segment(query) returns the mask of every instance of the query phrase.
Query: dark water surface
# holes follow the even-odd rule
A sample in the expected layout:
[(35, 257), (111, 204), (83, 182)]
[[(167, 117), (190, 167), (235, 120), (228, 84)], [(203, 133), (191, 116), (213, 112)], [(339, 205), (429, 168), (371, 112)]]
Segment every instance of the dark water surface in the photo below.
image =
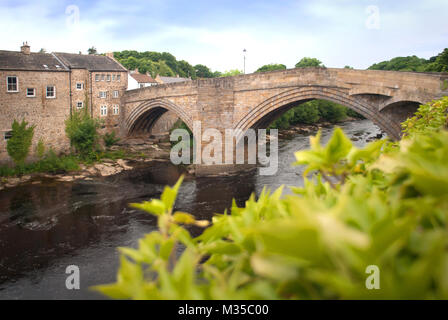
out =
[[(89, 290), (89, 286), (114, 282), (118, 264), (117, 246), (135, 246), (141, 236), (156, 229), (156, 221), (152, 216), (129, 208), (128, 203), (142, 201), (159, 196), (166, 184), (174, 185), (180, 174), (179, 168), (163, 163), (159, 163), (148, 168), (140, 169), (103, 179), (65, 183), (48, 180), (36, 185), (30, 184), (0, 191), (0, 299), (97, 299), (103, 296)], [(309, 148), (309, 137), (298, 135), (289, 140), (281, 140), (279, 144), (279, 170), (275, 176), (259, 176), (257, 172), (238, 176), (221, 178), (198, 178), (183, 182), (176, 204), (176, 209), (193, 213), (200, 219), (211, 219), (213, 213), (220, 212), (229, 207), (234, 197), (241, 206), (254, 191), (258, 195), (264, 186), (274, 189), (282, 185), (301, 185), (303, 168), (290, 166), (294, 159), (294, 151)], [(355, 144), (362, 147), (368, 137), (377, 135), (381, 131), (367, 119), (341, 125), (348, 136), (358, 138)], [(80, 268), (81, 290), (67, 290), (65, 284), (66, 277), (65, 270), (68, 265), (75, 265)], [(322, 139), (325, 143), (330, 137), (332, 128), (323, 129)]]

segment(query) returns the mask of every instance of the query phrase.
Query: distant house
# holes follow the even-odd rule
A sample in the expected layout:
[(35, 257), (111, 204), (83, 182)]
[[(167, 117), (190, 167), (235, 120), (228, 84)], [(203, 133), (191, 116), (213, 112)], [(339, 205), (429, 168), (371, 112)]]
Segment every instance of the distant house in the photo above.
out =
[(153, 79), (149, 73), (143, 74), (139, 73), (138, 70), (133, 70), (128, 73), (128, 90), (130, 90), (147, 87), (150, 86), (156, 85), (159, 83), (157, 81)]
[(160, 84), (164, 84), (175, 83), (180, 82), (191, 81), (191, 78), (183, 78), (178, 75), (175, 77), (171, 77), (161, 76), (157, 75), (155, 79), (156, 82)]

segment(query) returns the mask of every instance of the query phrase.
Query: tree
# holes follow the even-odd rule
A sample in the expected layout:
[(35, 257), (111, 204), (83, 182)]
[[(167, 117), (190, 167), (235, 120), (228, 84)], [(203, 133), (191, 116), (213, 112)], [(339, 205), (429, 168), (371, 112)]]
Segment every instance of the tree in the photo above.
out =
[(433, 72), (448, 72), (448, 48), (445, 48), (443, 52), (441, 52), (438, 56), (434, 57), (433, 57), (428, 61), (430, 61), (424, 71)]
[(7, 142), (7, 151), (9, 155), (14, 161), (16, 165), (22, 165), (27, 157), (28, 156), (34, 134), (34, 125), (27, 128), (28, 123), (24, 120), (20, 123), (14, 120), (12, 127), (12, 136)]
[(186, 61), (184, 60), (182, 60), (178, 62), (178, 72), (181, 77), (185, 77), (193, 79), (195, 79), (197, 78), (195, 70), (193, 66)]
[(222, 76), (220, 77), (226, 77), (240, 75), (244, 73), (240, 70), (234, 69), (231, 70), (226, 71), (220, 75)]
[(75, 111), (70, 118), (65, 121), (65, 130), (70, 143), (83, 158), (88, 159), (92, 159), (96, 156), (95, 153), (95, 149), (98, 143), (98, 138), (99, 136), (97, 131), (100, 126), (100, 121), (97, 119), (91, 117), (86, 108), (79, 111)]
[(39, 53), (46, 53), (46, 49), (45, 48), (41, 48), (39, 51)]
[(172, 54), (165, 52), (164, 51), (161, 55), (161, 60), (165, 61), (166, 65), (172, 70), (174, 74), (178, 74), (178, 63), (176, 59)]
[(352, 67), (347, 65), (343, 67), (346, 69), (355, 69)]
[(194, 66), (195, 72), (198, 78), (212, 78), (213, 76), (213, 74), (210, 69), (206, 66), (201, 64), (198, 64)]
[(89, 55), (96, 54), (98, 53), (96, 48), (93, 46), (92, 47), (88, 49), (88, 53)]
[(296, 68), (300, 68), (315, 67), (325, 67), (320, 60), (319, 60), (315, 58), (303, 57), (295, 66)]
[(263, 72), (279, 70), (283, 70), (287, 69), (285, 65), (283, 64), (269, 64), (265, 65), (256, 70), (256, 72)]

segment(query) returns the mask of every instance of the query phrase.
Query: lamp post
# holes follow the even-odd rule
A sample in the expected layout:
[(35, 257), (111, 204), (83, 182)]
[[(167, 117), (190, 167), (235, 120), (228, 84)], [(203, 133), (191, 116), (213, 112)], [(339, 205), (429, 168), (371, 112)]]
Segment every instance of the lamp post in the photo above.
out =
[(245, 48), (243, 51), (244, 61), (243, 68), (243, 72), (245, 75), (245, 71), (246, 59), (246, 54), (247, 50)]

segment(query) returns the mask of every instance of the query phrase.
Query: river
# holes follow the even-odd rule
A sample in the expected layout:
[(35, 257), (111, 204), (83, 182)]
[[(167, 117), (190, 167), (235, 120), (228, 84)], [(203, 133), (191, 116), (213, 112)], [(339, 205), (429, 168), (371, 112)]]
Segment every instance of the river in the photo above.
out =
[[(156, 229), (156, 219), (149, 215), (129, 208), (128, 204), (159, 196), (165, 184), (174, 184), (178, 178), (181, 171), (176, 167), (162, 162), (148, 168), (140, 169), (105, 178), (98, 178), (93, 181), (61, 182), (46, 180), (37, 185), (29, 184), (0, 191), (0, 299), (102, 299), (101, 295), (88, 289), (91, 285), (114, 282), (118, 267), (117, 246), (135, 246), (140, 237)], [(217, 178), (196, 178), (185, 181), (181, 187), (176, 203), (176, 209), (192, 213), (199, 219), (211, 219), (214, 213), (220, 213), (231, 205), (232, 197), (242, 206), (253, 192), (259, 194), (264, 186), (274, 190), (282, 185), (301, 186), (303, 168), (290, 166), (294, 159), (294, 151), (309, 148), (309, 136), (297, 135), (289, 139), (279, 140), (279, 170), (275, 176), (261, 176), (254, 172), (245, 175)], [(382, 131), (369, 120), (351, 121), (340, 125), (349, 137), (358, 139), (355, 144), (362, 147), (368, 138), (376, 135)], [(77, 265), (80, 270), (81, 290), (68, 290), (65, 285), (66, 277), (65, 270), (68, 265)], [(332, 128), (323, 128), (322, 141), (327, 142), (331, 135)], [(192, 234), (200, 232), (192, 228)]]

